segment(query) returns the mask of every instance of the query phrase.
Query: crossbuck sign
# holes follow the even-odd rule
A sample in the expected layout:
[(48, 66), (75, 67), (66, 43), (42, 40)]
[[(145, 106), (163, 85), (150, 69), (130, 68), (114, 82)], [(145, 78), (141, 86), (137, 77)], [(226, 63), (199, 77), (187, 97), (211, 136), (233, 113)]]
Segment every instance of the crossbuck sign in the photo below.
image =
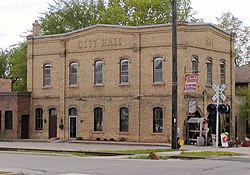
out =
[(226, 86), (224, 83), (223, 85), (219, 86), (221, 85), (213, 85), (212, 87), (216, 93), (212, 98), (213, 101), (216, 101), (218, 97), (222, 99), (222, 101), (225, 101), (226, 99), (226, 97), (223, 93), (224, 89), (225, 91)]

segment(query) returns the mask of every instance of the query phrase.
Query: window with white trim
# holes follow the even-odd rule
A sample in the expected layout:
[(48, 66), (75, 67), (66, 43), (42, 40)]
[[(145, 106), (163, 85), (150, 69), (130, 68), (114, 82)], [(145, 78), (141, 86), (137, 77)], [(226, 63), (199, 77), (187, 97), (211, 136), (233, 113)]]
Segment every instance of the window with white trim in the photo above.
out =
[(198, 73), (198, 56), (192, 56), (192, 61), (191, 59), (192, 63), (192, 73)]
[(96, 61), (95, 64), (94, 73), (95, 71), (94, 78), (94, 84), (97, 85), (102, 85), (103, 83), (103, 71), (102, 73), (103, 67), (103, 62), (101, 61)]
[(120, 63), (120, 84), (127, 83), (129, 82), (128, 73), (128, 62), (129, 64), (128, 60), (121, 60)]
[(154, 67), (153, 76), (153, 81), (154, 83), (158, 82), (162, 82), (163, 80), (163, 59), (158, 57), (159, 58), (155, 58), (153, 62), (154, 62), (153, 69)]
[(206, 62), (207, 66), (207, 85), (212, 85), (212, 62), (213, 61), (209, 60)]
[(70, 73), (69, 76), (70, 74), (69, 80), (69, 84), (72, 85), (77, 85), (78, 81), (78, 63), (74, 62), (70, 63), (70, 70), (69, 68)]
[(225, 84), (225, 64), (226, 63), (222, 62), (220, 64), (220, 82), (221, 86), (223, 84)]
[(51, 64), (45, 64), (43, 68), (43, 86), (51, 86)]

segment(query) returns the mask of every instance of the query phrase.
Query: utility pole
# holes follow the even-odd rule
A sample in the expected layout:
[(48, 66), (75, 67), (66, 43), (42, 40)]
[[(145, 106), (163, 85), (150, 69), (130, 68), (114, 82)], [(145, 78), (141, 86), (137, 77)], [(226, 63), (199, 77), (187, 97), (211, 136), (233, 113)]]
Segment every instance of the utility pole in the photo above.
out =
[(177, 149), (177, 106), (178, 108), (177, 101), (177, 17), (176, 4), (176, 0), (172, 0), (171, 3), (172, 1), (172, 139), (171, 148), (173, 149)]

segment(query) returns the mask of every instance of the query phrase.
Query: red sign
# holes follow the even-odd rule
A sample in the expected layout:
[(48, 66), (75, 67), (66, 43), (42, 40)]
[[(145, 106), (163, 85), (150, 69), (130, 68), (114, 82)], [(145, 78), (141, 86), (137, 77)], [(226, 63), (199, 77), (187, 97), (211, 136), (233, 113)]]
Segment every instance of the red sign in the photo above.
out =
[(192, 93), (196, 92), (198, 84), (199, 75), (197, 74), (186, 74), (184, 87), (184, 91), (182, 91), (188, 93)]

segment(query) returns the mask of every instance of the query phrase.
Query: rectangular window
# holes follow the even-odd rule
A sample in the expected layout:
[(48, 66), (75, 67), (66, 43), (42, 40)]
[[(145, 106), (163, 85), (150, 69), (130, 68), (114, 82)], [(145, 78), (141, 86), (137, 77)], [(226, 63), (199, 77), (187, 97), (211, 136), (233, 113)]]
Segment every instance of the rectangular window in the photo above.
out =
[(197, 56), (193, 56), (192, 61), (192, 73), (198, 73), (198, 58), (195, 57)]
[(158, 107), (157, 107), (153, 109), (153, 132), (160, 133), (164, 132), (163, 131), (163, 112), (162, 108)]
[(163, 81), (163, 77), (162, 72), (163, 74), (163, 68), (162, 64), (163, 60), (162, 58), (155, 58), (154, 61), (154, 73), (153, 77), (154, 75), (153, 79), (154, 77), (153, 81), (154, 83), (157, 82), (161, 82)]
[(69, 84), (72, 85), (77, 85), (78, 81), (77, 79), (78, 77), (78, 64), (74, 62), (70, 64), (70, 71)]
[(221, 86), (223, 84), (225, 84), (225, 64), (223, 63), (221, 64), (220, 65), (220, 82)]
[(213, 62), (209, 61), (207, 63), (207, 85), (212, 85), (212, 63)]
[(95, 85), (102, 85), (103, 83), (103, 78), (102, 75), (103, 77), (102, 73), (103, 65), (102, 61), (98, 61), (96, 62), (95, 63)]
[(12, 114), (13, 116), (12, 111), (5, 111), (5, 129), (12, 129), (13, 125), (12, 127), (13, 123), (13, 118)]
[(44, 86), (50, 86), (51, 84), (51, 65), (50, 64), (46, 64), (45, 66), (44, 64), (44, 77), (42, 78), (44, 78), (43, 82)]
[(43, 128), (43, 109), (41, 108), (37, 108), (36, 111), (36, 130), (42, 130)]
[(94, 111), (94, 131), (102, 131), (103, 129), (103, 119), (102, 108), (95, 108)]
[(129, 119), (128, 108), (124, 107), (122, 108), (120, 108), (120, 132), (128, 132), (129, 128), (128, 130), (128, 121)]
[(121, 84), (126, 83), (128, 83), (128, 60), (122, 60), (120, 63), (120, 82)]

